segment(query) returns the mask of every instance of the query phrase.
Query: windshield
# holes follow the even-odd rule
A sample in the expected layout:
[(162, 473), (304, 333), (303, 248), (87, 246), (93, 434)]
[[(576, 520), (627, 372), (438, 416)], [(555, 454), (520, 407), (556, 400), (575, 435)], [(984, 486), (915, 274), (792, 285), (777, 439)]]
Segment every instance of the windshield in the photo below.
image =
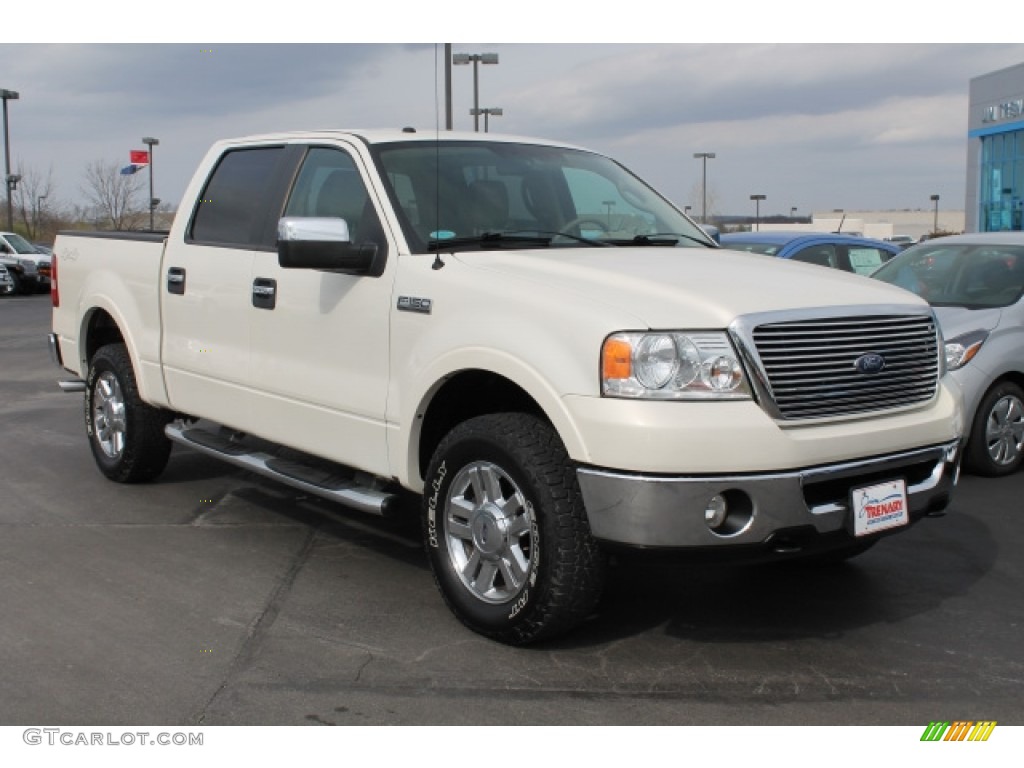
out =
[(915, 246), (895, 257), (871, 276), (913, 291), (935, 306), (957, 306), (973, 309), (1003, 307), (1017, 302), (1024, 291), (1024, 246), (989, 244), (981, 245), (943, 243), (939, 242)]
[(11, 233), (4, 236), (7, 241), (14, 249), (17, 254), (38, 254), (39, 252), (35, 247), (19, 235)]
[(579, 247), (583, 245), (671, 245), (715, 248), (713, 241), (681, 212), (635, 176), (609, 158), (585, 151), (536, 145), (478, 141), (443, 141), (435, 143), (412, 142), (378, 145), (373, 149), (412, 252), (423, 253), (439, 250), (473, 250), (502, 247)]

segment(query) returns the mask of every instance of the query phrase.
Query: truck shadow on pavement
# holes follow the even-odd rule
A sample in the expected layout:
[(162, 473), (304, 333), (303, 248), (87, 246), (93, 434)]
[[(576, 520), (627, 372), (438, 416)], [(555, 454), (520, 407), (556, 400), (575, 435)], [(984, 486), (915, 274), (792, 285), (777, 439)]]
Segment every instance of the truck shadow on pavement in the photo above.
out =
[[(947, 600), (970, 591), (973, 584), (994, 566), (999, 547), (985, 521), (973, 513), (960, 510), (938, 520), (924, 520), (911, 530), (885, 539), (865, 554), (839, 565), (820, 566), (790, 561), (751, 566), (652, 564), (636, 557), (613, 561), (604, 597), (593, 616), (568, 635), (530, 647), (549, 651), (594, 648), (655, 631), (668, 637), (699, 643), (738, 643), (838, 637), (849, 631), (879, 624), (894, 624), (935, 609)], [(182, 482), (222, 477), (234, 487), (228, 493), (245, 504), (220, 522), (244, 525), (254, 511), (281, 524), (308, 527), (322, 541), (338, 541), (419, 570), (427, 581), (431, 578), (422, 547), (416, 497), (408, 497), (398, 518), (386, 519), (355, 512), (189, 452), (174, 455), (162, 482)], [(445, 610), (438, 594), (438, 609)]]
[(883, 540), (867, 553), (838, 565), (825, 566), (791, 561), (750, 566), (680, 566), (627, 563), (615, 567), (598, 614), (582, 628), (557, 643), (558, 647), (578, 647), (611, 642), (662, 626), (665, 635), (702, 643), (737, 643), (808, 638), (828, 638), (877, 624), (893, 624), (933, 610), (944, 602), (971, 590), (972, 585), (994, 566), (999, 548), (984, 521), (962, 512), (937, 521), (927, 519), (908, 532)]

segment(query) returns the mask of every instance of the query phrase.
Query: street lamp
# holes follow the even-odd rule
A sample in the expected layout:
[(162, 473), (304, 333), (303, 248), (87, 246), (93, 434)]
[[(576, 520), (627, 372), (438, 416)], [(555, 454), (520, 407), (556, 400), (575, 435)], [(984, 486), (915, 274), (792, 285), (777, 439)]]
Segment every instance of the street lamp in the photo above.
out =
[(706, 188), (707, 170), (707, 160), (716, 158), (715, 153), (706, 153), (694, 153), (693, 156), (696, 159), (701, 159), (703, 164), (702, 189), (702, 214), (701, 223), (707, 223), (707, 192)]
[(481, 108), (483, 109), (473, 108), (470, 109), (470, 114), (476, 116), (483, 114), (484, 116), (484, 131), (486, 134), (489, 130), (489, 116), (503, 116), (503, 108), (493, 108)]
[(750, 194), (750, 199), (755, 202), (756, 210), (755, 217), (755, 221), (756, 231), (759, 231), (759, 205), (761, 201), (766, 199), (766, 195), (762, 194)]
[(48, 194), (38, 195), (37, 199), (36, 213), (34, 219), (33, 225), (36, 229), (35, 236), (39, 237), (41, 233), (37, 230), (41, 226), (42, 220), (42, 201), (48, 197)]
[(499, 64), (498, 53), (482, 53), (480, 54), (453, 54), (452, 59), (452, 65), (464, 65), (473, 64), (474, 95), (473, 111), (474, 119), (474, 130), (479, 133), (479, 101), (478, 68), (478, 64)]
[(607, 228), (610, 232), (611, 228), (611, 213), (612, 207), (616, 205), (616, 200), (602, 200), (602, 205), (606, 206), (606, 214)]
[(684, 214), (688, 215), (692, 208), (693, 207), (689, 205), (685, 205), (687, 206), (684, 206)]
[(149, 168), (149, 205), (150, 231), (154, 231), (154, 210), (158, 202), (153, 193), (154, 181), (153, 171), (154, 159), (153, 147), (159, 144), (159, 139), (151, 137), (143, 137), (142, 142), (150, 148), (148, 152)]
[(937, 194), (930, 195), (930, 199), (934, 204), (934, 213), (933, 234), (936, 234), (938, 231), (938, 202), (941, 196)]
[(10, 151), (8, 125), (8, 100), (16, 100), (20, 98), (19, 92), (6, 89), (0, 89), (0, 97), (3, 103), (3, 125), (5, 160), (5, 173), (7, 196), (7, 229), (13, 232), (13, 210), (12, 197), (14, 186), (18, 180), (13, 181), (10, 169)]

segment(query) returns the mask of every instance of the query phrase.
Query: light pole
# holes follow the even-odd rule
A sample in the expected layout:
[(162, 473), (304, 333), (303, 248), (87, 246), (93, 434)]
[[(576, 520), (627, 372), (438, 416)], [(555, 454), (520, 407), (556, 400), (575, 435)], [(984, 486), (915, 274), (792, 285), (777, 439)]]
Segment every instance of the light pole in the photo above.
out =
[(154, 211), (156, 204), (154, 196), (154, 178), (153, 174), (154, 158), (154, 154), (153, 147), (159, 144), (158, 138), (149, 137), (143, 137), (142, 142), (150, 148), (148, 152), (149, 168), (149, 207), (150, 231), (154, 231)]
[(499, 64), (498, 53), (482, 53), (480, 54), (453, 54), (452, 59), (452, 65), (462, 65), (473, 64), (474, 98), (473, 108), (474, 122), (474, 130), (479, 133), (479, 114), (480, 114), (479, 103), (478, 64)]
[(481, 108), (483, 109), (473, 108), (470, 109), (470, 114), (476, 116), (480, 114), (484, 114), (484, 131), (486, 134), (489, 130), (489, 116), (503, 116), (503, 108), (493, 108)]
[(6, 89), (0, 89), (0, 97), (3, 103), (3, 125), (5, 160), (5, 170), (4, 174), (7, 194), (7, 229), (13, 232), (13, 207), (12, 198), (14, 186), (17, 182), (11, 175), (10, 166), (10, 153), (8, 119), (8, 101), (21, 98), (18, 92)]
[(701, 159), (703, 164), (702, 185), (702, 212), (701, 223), (707, 223), (707, 192), (706, 188), (707, 172), (707, 160), (716, 158), (715, 153), (703, 152), (705, 153), (694, 153), (693, 156), (696, 159)]
[(35, 230), (34, 235), (35, 239), (40, 237), (40, 230), (42, 222), (42, 201), (49, 196), (45, 194), (37, 196), (37, 202), (35, 220), (33, 223)]
[(606, 217), (607, 227), (610, 232), (611, 229), (611, 215), (612, 207), (616, 205), (616, 200), (602, 200), (602, 205), (606, 206)]
[(933, 235), (938, 232), (938, 203), (941, 196), (937, 194), (930, 195), (930, 199), (934, 204), (934, 216), (933, 231)]
[(688, 205), (684, 206), (684, 214), (689, 215), (690, 211), (692, 210), (692, 206)]
[(453, 127), (452, 88), (451, 78), (452, 54), (452, 44), (447, 42), (444, 46), (444, 64), (445, 86), (445, 98), (446, 130), (451, 131)]
[(754, 231), (759, 231), (759, 205), (761, 201), (766, 199), (766, 195), (762, 194), (750, 194), (750, 199), (755, 202), (756, 209), (755, 216), (755, 224), (756, 230)]

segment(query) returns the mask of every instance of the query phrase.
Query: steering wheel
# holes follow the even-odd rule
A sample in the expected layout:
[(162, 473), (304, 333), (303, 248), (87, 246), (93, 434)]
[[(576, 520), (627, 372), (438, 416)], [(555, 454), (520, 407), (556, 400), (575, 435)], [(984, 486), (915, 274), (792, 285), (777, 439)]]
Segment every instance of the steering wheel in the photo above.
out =
[(607, 234), (609, 230), (609, 226), (600, 220), (595, 218), (583, 217), (577, 217), (564, 225), (559, 231), (559, 233), (572, 234), (572, 230), (581, 231), (584, 225), (598, 229), (603, 233)]

